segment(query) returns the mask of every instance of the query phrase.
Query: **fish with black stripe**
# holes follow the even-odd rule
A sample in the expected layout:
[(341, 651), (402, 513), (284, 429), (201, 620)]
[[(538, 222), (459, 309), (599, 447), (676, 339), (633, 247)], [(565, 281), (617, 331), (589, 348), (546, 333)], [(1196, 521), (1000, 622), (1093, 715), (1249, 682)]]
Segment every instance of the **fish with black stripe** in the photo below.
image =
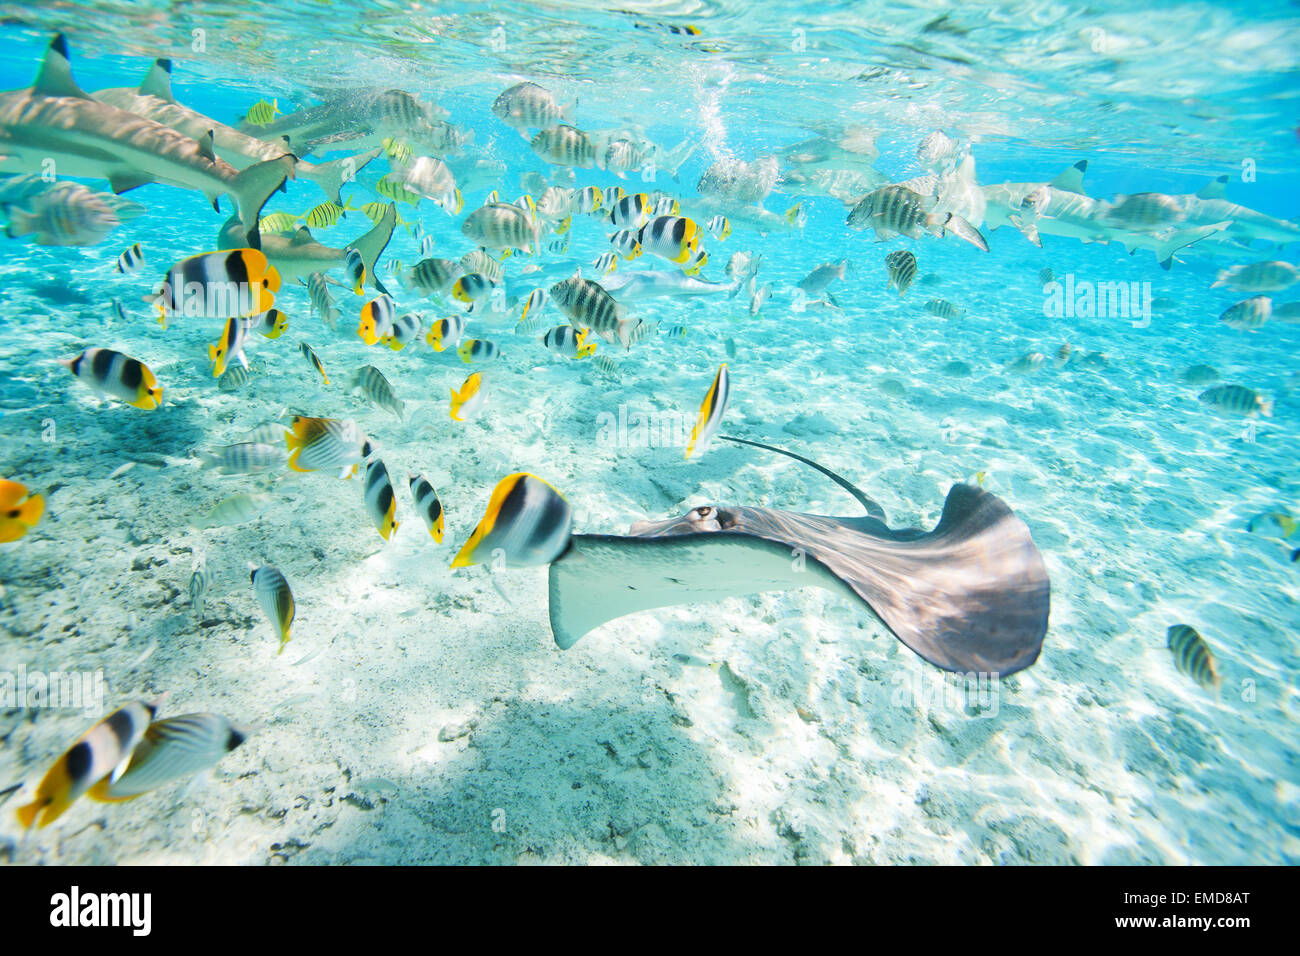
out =
[(216, 343), (207, 346), (214, 379), (224, 375), (227, 367), (236, 359), (244, 369), (248, 370), (248, 363), (244, 351), (248, 333), (248, 320), (237, 317), (232, 317), (227, 320), (220, 340)]
[(192, 713), (151, 722), (132, 755), (128, 768), (116, 781), (102, 780), (87, 793), (92, 799), (103, 802), (117, 802), (129, 800), (174, 782), (209, 770), (248, 738), (248, 731), (221, 715), (213, 713)]
[(699, 248), (701, 236), (699, 227), (693, 220), (679, 216), (657, 216), (646, 223), (640, 230), (637, 238), (642, 250), (678, 264), (689, 262)]
[(496, 362), (500, 357), (500, 349), (494, 342), (473, 338), (466, 338), (459, 344), (458, 355), (465, 364), (486, 364)]
[(915, 255), (907, 250), (895, 250), (886, 257), (885, 263), (890, 285), (897, 289), (901, 298), (914, 280), (917, 273), (917, 261)]
[(549, 483), (531, 474), (517, 472), (501, 480), (492, 492), (485, 514), (450, 566), (456, 568), (486, 563), (508, 567), (524, 567), (550, 564), (568, 547), (572, 520), (572, 508), (564, 497)]
[(436, 491), (426, 477), (408, 472), (408, 484), (417, 511), (423, 520), (431, 536), (437, 543), (442, 543), (444, 535), (444, 510)]
[(17, 818), (24, 828), (47, 826), (59, 817), (80, 797), (105, 778), (115, 782), (124, 772), (132, 754), (155, 715), (162, 700), (151, 702), (133, 701), (114, 711), (87, 731), (55, 762), (38, 785), (32, 802), (17, 809)]
[(315, 351), (306, 341), (300, 342), (300, 351), (307, 359), (312, 366), (321, 376), (325, 385), (331, 385), (330, 381), (321, 360)]
[(544, 346), (560, 355), (575, 359), (587, 358), (596, 351), (597, 343), (587, 341), (588, 330), (576, 328), (570, 325), (553, 327), (543, 335), (541, 340)]
[(950, 232), (986, 252), (989, 248), (986, 240), (972, 224), (955, 213), (933, 214), (927, 212), (923, 196), (903, 185), (889, 185), (871, 192), (858, 202), (848, 214), (847, 224), (854, 229), (873, 229), (879, 241), (888, 240), (900, 234), (918, 240), (926, 232), (941, 238)]
[(618, 341), (626, 349), (630, 347), (633, 332), (639, 323), (638, 319), (628, 316), (626, 307), (619, 303), (599, 284), (576, 275), (550, 287), (549, 296), (576, 327), (589, 327), (608, 342)]
[(288, 466), (295, 471), (340, 470), (340, 478), (346, 478), (355, 473), (356, 467), (372, 452), (371, 444), (355, 421), (320, 417), (294, 416), (290, 430), (286, 431), (284, 438), (289, 455)]
[(356, 370), (352, 377), (351, 388), (353, 392), (360, 391), (375, 407), (392, 412), (400, 421), (404, 421), (404, 402), (398, 399), (390, 383), (380, 370), (369, 364)]
[(274, 629), (279, 642), (277, 654), (281, 654), (290, 639), (290, 631), (296, 615), (296, 604), (288, 582), (278, 568), (269, 565), (258, 567), (252, 567), (250, 578), (258, 602)]
[(102, 394), (116, 398), (140, 409), (151, 410), (158, 408), (162, 402), (163, 389), (149, 368), (141, 362), (114, 350), (102, 348), (89, 348), (74, 358), (57, 360), (77, 378)]
[(441, 352), (447, 348), (457, 346), (468, 323), (468, 318), (463, 315), (454, 315), (434, 322), (426, 336), (426, 342), (436, 351)]
[(145, 264), (145, 257), (140, 243), (135, 243), (121, 253), (116, 262), (115, 269), (120, 274), (131, 274), (139, 270)]
[(395, 316), (396, 308), (392, 298), (386, 295), (382, 295), (367, 303), (361, 310), (357, 334), (368, 346), (372, 346), (390, 334)]
[(1207, 644), (1199, 633), (1188, 625), (1178, 624), (1167, 628), (1167, 644), (1173, 655), (1176, 666), (1180, 672), (1194, 680), (1204, 688), (1213, 690), (1217, 693), (1220, 687), (1220, 681), (1214, 657)]
[(390, 540), (393, 533), (397, 530), (399, 523), (396, 519), (396, 499), (388, 471), (382, 460), (377, 455), (371, 457), (366, 464), (365, 476), (363, 490), (366, 509), (381, 537), (386, 541)]
[(187, 257), (170, 268), (153, 294), (145, 297), (145, 301), (153, 305), (162, 326), (166, 328), (168, 319), (180, 316), (197, 318), (224, 319), (233, 316), (244, 318), (272, 309), (280, 284), (280, 274), (259, 249), (237, 248)]
[(730, 386), (727, 364), (723, 363), (716, 374), (714, 380), (701, 405), (696, 424), (692, 432), (684, 457), (688, 459), (698, 452), (703, 452), (708, 446), (719, 427), (728, 403)]
[(530, 145), (534, 153), (552, 164), (571, 167), (592, 168), (596, 161), (596, 150), (588, 136), (580, 130), (567, 124), (557, 124), (555, 127), (541, 131), (531, 140)]

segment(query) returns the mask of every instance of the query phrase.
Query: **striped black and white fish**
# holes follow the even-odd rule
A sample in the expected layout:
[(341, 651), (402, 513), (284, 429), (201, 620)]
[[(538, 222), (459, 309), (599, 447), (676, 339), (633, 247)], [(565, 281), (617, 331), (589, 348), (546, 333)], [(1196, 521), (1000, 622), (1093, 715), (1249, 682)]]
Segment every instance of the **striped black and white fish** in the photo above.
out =
[(188, 588), (192, 609), (196, 619), (202, 619), (206, 597), (214, 582), (214, 575), (204, 566), (196, 568), (192, 573)]
[(1227, 384), (1207, 389), (1197, 396), (1202, 403), (1217, 409), (1247, 416), (1261, 415), (1265, 417), (1271, 417), (1273, 410), (1273, 402), (1265, 398), (1254, 389), (1234, 384)]
[(283, 574), (275, 566), (266, 565), (253, 568), (250, 577), (259, 605), (271, 623), (280, 644), (278, 653), (282, 653), (290, 638), (290, 632), (296, 613), (295, 601), (288, 583)]
[(465, 271), (460, 264), (452, 260), (436, 258), (424, 258), (402, 276), (402, 282), (407, 288), (429, 295), (443, 291)]
[(1188, 625), (1178, 624), (1167, 628), (1167, 645), (1173, 654), (1175, 663), (1179, 671), (1194, 680), (1204, 688), (1219, 691), (1220, 681), (1214, 657), (1207, 644), (1199, 633)]
[(444, 535), (444, 514), (442, 505), (435, 489), (426, 477), (410, 473), (408, 477), (408, 483), (415, 506), (435, 542), (442, 543)]
[(533, 251), (539, 248), (540, 237), (537, 225), (527, 212), (512, 204), (504, 203), (489, 203), (470, 214), (463, 222), (461, 228), (462, 233), (473, 242), (481, 246), (497, 249), (515, 249), (523, 251)]
[(400, 421), (404, 420), (404, 402), (397, 397), (389, 381), (377, 367), (366, 365), (356, 370), (353, 374), (350, 387), (353, 392), (360, 391), (369, 402), (379, 408), (393, 413)]
[(940, 238), (950, 232), (984, 251), (988, 251), (987, 241), (971, 223), (954, 213), (932, 214), (927, 211), (924, 198), (912, 189), (901, 185), (889, 185), (873, 191), (861, 199), (848, 214), (847, 225), (857, 229), (873, 229), (879, 240), (888, 240), (900, 234), (915, 239), (921, 238), (926, 231)]
[(1257, 330), (1270, 319), (1272, 311), (1272, 299), (1265, 296), (1258, 296), (1236, 303), (1220, 315), (1220, 321), (1235, 329), (1249, 331)]
[(135, 243), (122, 252), (117, 259), (115, 269), (119, 274), (131, 274), (139, 270), (145, 264), (145, 257), (140, 243)]
[(237, 391), (247, 384), (251, 377), (250, 371), (241, 364), (235, 364), (224, 371), (217, 379), (217, 387), (219, 391), (226, 393)]
[(199, 460), (202, 468), (214, 470), (220, 475), (257, 474), (282, 466), (285, 462), (286, 452), (282, 446), (252, 442), (242, 442), (216, 448), (202, 453)]
[(592, 168), (596, 162), (596, 150), (588, 136), (580, 130), (567, 124), (557, 124), (555, 127), (541, 131), (530, 142), (531, 149), (543, 159), (555, 165), (584, 168)]
[(549, 296), (576, 327), (588, 327), (609, 342), (618, 341), (625, 349), (630, 346), (632, 335), (640, 321), (627, 315), (626, 307), (620, 304), (598, 283), (575, 276), (556, 284), (549, 289)]
[(139, 361), (114, 350), (102, 348), (89, 348), (74, 358), (59, 360), (76, 378), (89, 385), (99, 393), (113, 397), (145, 410), (155, 409), (161, 406), (163, 390), (148, 367)]
[(895, 250), (886, 257), (885, 262), (890, 284), (898, 290), (900, 297), (903, 296), (912, 283), (917, 273), (917, 261), (915, 255), (907, 250)]
[(931, 299), (925, 305), (926, 311), (935, 316), (946, 319), (958, 319), (962, 314), (962, 309), (949, 301), (942, 299)]
[(363, 488), (364, 500), (367, 512), (380, 535), (385, 541), (390, 540), (393, 533), (397, 530), (399, 523), (396, 519), (396, 499), (390, 476), (384, 462), (375, 454), (367, 461)]
[(572, 507), (555, 488), (542, 479), (527, 473), (517, 473), (505, 477), (494, 489), (483, 517), (452, 563), (453, 568), (485, 563), (495, 567), (522, 567), (548, 564), (560, 555), (568, 545), (572, 520)]
[(108, 802), (128, 800), (182, 779), (207, 771), (246, 740), (249, 733), (225, 717), (214, 713), (193, 713), (154, 721), (148, 726), (141, 741), (134, 750), (127, 771), (113, 783), (105, 780), (91, 790), (90, 795), (94, 799)]

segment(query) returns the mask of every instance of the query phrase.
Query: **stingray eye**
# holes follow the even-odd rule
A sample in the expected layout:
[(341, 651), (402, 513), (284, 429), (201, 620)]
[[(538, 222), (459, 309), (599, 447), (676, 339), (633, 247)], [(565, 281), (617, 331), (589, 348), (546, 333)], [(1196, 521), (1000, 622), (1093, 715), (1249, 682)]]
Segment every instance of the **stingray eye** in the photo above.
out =
[(695, 515), (699, 519), (704, 519), (706, 520), (712, 517), (714, 513), (714, 508), (710, 506), (703, 506), (696, 509)]

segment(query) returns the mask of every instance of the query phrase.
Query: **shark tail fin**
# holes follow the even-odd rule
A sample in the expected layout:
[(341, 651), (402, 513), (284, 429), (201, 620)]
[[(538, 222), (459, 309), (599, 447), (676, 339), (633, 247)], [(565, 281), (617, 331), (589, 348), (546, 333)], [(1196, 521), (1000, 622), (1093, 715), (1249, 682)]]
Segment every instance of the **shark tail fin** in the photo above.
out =
[(376, 266), (379, 257), (389, 243), (397, 221), (396, 204), (389, 202), (384, 213), (372, 228), (349, 245), (361, 255), (368, 278), (381, 293), (390, 294), (378, 277)]
[(170, 103), (175, 103), (171, 88), (171, 76), (172, 64), (170, 59), (160, 58), (155, 60), (146, 75), (139, 88), (139, 96), (152, 96)]
[(322, 189), (327, 198), (342, 205), (341, 188), (345, 183), (355, 180), (356, 176), (364, 167), (381, 154), (382, 150), (377, 147), (370, 151), (319, 164), (300, 164), (298, 170), (304, 178), (313, 182)]
[(1081, 195), (1086, 195), (1083, 184), (1083, 176), (1087, 170), (1088, 160), (1080, 160), (1056, 176), (1050, 183), (1052, 188)]
[(258, 227), (261, 210), (271, 195), (284, 184), (286, 177), (292, 173), (295, 158), (290, 154), (250, 166), (237, 175), (230, 183), (229, 191), (237, 204), (240, 222), (244, 228), (249, 248), (261, 248)]

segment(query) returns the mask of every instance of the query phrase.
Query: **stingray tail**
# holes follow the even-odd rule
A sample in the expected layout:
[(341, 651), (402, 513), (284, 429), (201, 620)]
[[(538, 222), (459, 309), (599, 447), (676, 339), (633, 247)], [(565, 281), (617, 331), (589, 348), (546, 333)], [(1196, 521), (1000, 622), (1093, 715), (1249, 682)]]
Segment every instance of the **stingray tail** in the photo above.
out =
[(864, 508), (869, 516), (879, 519), (883, 522), (887, 520), (886, 515), (882, 507), (865, 493), (846, 479), (821, 465), (809, 459), (787, 450), (763, 443), (725, 435), (717, 435), (716, 437), (723, 440), (765, 449), (797, 460), (813, 468), (833, 481), (856, 499)]

